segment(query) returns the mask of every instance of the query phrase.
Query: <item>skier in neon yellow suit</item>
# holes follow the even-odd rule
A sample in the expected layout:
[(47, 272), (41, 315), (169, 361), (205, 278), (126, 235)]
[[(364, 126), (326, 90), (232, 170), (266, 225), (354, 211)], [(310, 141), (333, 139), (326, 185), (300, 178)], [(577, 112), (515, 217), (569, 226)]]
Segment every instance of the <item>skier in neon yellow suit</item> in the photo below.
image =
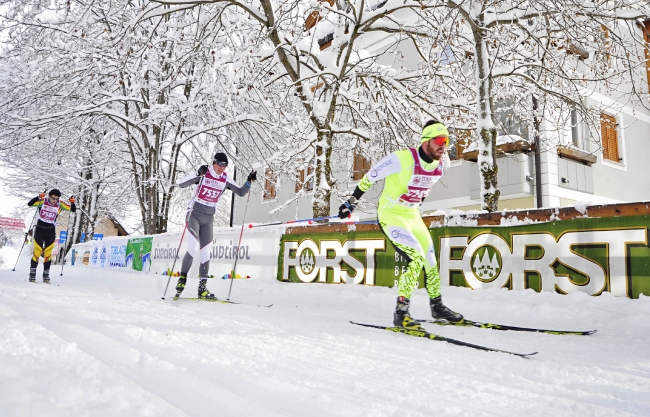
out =
[(457, 322), (463, 320), (463, 316), (449, 309), (441, 302), (440, 279), (431, 236), (420, 215), (419, 206), (429, 193), (431, 186), (443, 176), (442, 157), (449, 142), (449, 134), (447, 128), (435, 119), (425, 123), (421, 136), (421, 145), (418, 149), (410, 148), (394, 152), (375, 164), (359, 183), (352, 195), (339, 209), (339, 218), (346, 218), (350, 216), (362, 195), (377, 181), (385, 179), (385, 185), (378, 204), (378, 218), (381, 229), (394, 246), (397, 252), (408, 260), (407, 270), (401, 277), (399, 282), (397, 303), (394, 315), (394, 325), (410, 329), (420, 328), (420, 323), (409, 315), (410, 298), (423, 268), (425, 272), (426, 289), (430, 298), (430, 305), (433, 318), (438, 321)]

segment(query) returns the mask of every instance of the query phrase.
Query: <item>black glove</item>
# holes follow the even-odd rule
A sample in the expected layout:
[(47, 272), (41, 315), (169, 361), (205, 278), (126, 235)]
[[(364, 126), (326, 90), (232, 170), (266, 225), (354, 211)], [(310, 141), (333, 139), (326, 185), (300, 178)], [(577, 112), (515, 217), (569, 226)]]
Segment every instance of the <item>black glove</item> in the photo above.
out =
[(201, 166), (200, 166), (197, 172), (198, 175), (201, 176), (205, 175), (209, 168), (208, 169), (208, 165), (203, 165)]
[(343, 204), (339, 207), (339, 210), (338, 217), (342, 219), (349, 218), (354, 210), (355, 210), (357, 205), (358, 201), (354, 196), (352, 196)]
[(251, 183), (257, 179), (257, 173), (254, 169), (253, 171), (251, 171), (247, 178), (247, 182)]

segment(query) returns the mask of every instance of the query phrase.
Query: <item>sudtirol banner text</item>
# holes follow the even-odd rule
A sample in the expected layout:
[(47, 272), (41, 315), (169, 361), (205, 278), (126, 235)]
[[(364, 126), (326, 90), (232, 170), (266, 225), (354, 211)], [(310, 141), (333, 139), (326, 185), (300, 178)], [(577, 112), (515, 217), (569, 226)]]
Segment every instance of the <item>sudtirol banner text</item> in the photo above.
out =
[[(594, 296), (606, 291), (618, 296), (637, 298), (641, 293), (650, 294), (650, 249), (648, 245), (648, 231), (650, 216), (630, 216), (632, 217), (588, 218), (506, 227), (450, 227), (430, 229), (436, 249), (442, 284), (478, 288), (507, 288), (518, 290), (530, 288), (539, 291), (555, 291), (559, 293), (583, 292)], [(380, 231), (353, 232), (346, 233), (329, 233), (289, 234), (282, 236), (279, 260), (278, 280), (294, 282), (346, 283), (352, 278), (356, 284), (394, 286), (406, 264)], [(420, 276), (420, 288), (424, 284)]]

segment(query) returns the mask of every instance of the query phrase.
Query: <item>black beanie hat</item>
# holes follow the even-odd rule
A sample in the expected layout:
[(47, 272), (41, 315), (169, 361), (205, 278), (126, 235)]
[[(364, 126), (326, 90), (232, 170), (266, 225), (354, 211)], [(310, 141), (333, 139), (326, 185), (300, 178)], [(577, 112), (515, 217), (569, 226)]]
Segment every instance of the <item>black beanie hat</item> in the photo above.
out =
[(52, 189), (49, 193), (48, 195), (52, 196), (56, 196), (60, 197), (61, 196), (61, 192), (57, 189)]
[(222, 152), (219, 152), (214, 155), (213, 164), (214, 164), (218, 161), (224, 162), (228, 163), (228, 159), (226, 154)]

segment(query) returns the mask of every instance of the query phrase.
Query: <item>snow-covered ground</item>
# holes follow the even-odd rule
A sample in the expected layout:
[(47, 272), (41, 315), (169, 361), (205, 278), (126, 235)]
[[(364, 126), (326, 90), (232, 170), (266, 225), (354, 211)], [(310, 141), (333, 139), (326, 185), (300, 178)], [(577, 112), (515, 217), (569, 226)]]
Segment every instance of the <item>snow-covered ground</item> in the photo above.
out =
[[(0, 416), (401, 416), (650, 416), (650, 297), (632, 300), (605, 295), (598, 297), (498, 290), (472, 291), (460, 288), (442, 288), (445, 302), (471, 319), (516, 325), (599, 331), (593, 336), (560, 336), (426, 325), (432, 332), (474, 343), (521, 352), (540, 351), (530, 359), (476, 350), (352, 325), (349, 320), (389, 325), (397, 290), (362, 286), (280, 283), (270, 277), (234, 281), (231, 299), (248, 303), (274, 303), (272, 308), (191, 301), (162, 301), (160, 297), (168, 278), (67, 267), (60, 277), (60, 266), (53, 266), (53, 285), (27, 283), (27, 257), (23, 256), (16, 271), (0, 269)], [(411, 302), (414, 316), (427, 317), (427, 294), (419, 289)], [(230, 282), (217, 279), (209, 281), (209, 288), (224, 298)]]

